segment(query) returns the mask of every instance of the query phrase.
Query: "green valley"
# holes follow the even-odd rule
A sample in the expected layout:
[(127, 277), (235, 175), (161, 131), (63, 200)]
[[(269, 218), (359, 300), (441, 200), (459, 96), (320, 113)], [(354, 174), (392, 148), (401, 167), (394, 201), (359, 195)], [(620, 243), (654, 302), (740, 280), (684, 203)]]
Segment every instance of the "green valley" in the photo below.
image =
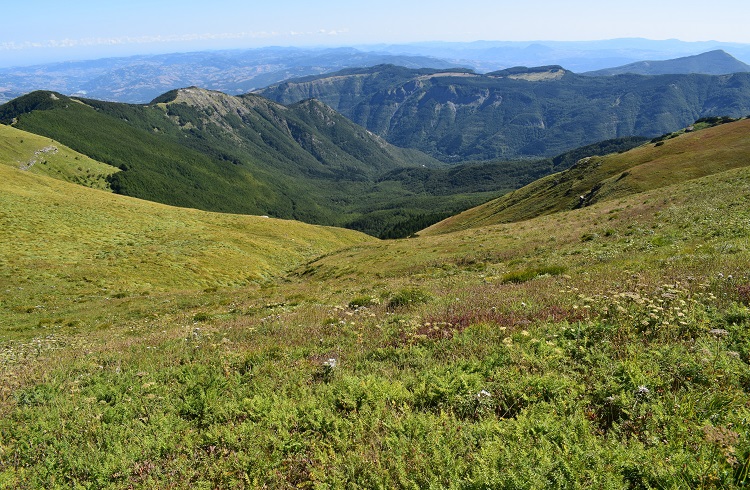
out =
[(147, 105), (132, 105), (66, 97), (52, 92), (35, 92), (0, 106), (0, 119), (14, 127), (54, 139), (119, 171), (106, 173), (106, 185), (117, 193), (172, 205), (222, 212), (262, 215), (326, 225), (344, 226), (385, 238), (404, 237), (442, 219), (505, 193), (551, 172), (572, 165), (576, 158), (630, 148), (641, 141), (636, 138), (623, 138), (589, 146), (551, 160), (470, 163), (448, 166), (418, 151), (394, 147), (316, 100), (308, 100), (285, 107), (256, 95), (237, 97), (190, 87), (165, 94)]

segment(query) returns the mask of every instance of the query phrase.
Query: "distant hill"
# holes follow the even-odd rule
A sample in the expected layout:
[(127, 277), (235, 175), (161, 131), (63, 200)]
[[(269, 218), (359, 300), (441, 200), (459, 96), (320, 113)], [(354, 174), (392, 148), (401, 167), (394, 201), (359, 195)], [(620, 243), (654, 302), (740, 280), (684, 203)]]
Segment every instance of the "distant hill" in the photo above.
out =
[(378, 50), (395, 54), (404, 54), (436, 57), (450, 61), (458, 65), (472, 68), (479, 72), (488, 72), (515, 66), (537, 66), (557, 64), (577, 73), (592, 71), (632, 63), (643, 60), (665, 60), (688, 56), (719, 49), (724, 50), (746, 63), (750, 63), (750, 44), (724, 43), (715, 41), (687, 42), (674, 39), (664, 40), (654, 40), (639, 38), (620, 38), (614, 39), (587, 41), (556, 41), (542, 40), (516, 41), (434, 42), (427, 42), (381, 46), (377, 46)]
[(750, 72), (724, 76), (684, 75), (601, 77), (580, 76), (555, 65), (535, 68), (520, 67), (482, 74), (466, 70), (414, 70), (388, 65), (378, 67), (344, 70), (331, 74), (286, 81), (257, 92), (284, 105), (315, 97), (396, 146), (418, 149), (444, 161), (502, 158), (509, 159), (553, 156), (577, 147), (612, 138), (637, 135), (651, 137), (677, 130), (704, 116), (744, 116), (750, 113)]
[(721, 75), (744, 72), (750, 72), (750, 65), (742, 62), (722, 50), (715, 50), (701, 54), (669, 60), (657, 61), (643, 61), (612, 68), (586, 72), (582, 75), (593, 76), (611, 76), (623, 74), (656, 75), (673, 74), (696, 74)]
[(568, 170), (548, 176), (518, 190), (429, 227), (419, 234), (436, 234), (503, 223), (517, 222), (557, 212), (573, 210), (599, 202), (611, 200), (713, 174), (734, 168), (750, 166), (750, 118), (702, 129), (707, 123), (698, 123), (688, 132), (679, 132), (621, 154), (584, 158)]
[(430, 56), (368, 52), (352, 48), (310, 49), (271, 47), (256, 49), (179, 53), (46, 64), (26, 67), (0, 68), (0, 103), (36, 90), (47, 90), (101, 100), (134, 103), (145, 103), (167, 91), (188, 86), (195, 86), (237, 95), (294, 77), (326, 73), (348, 67), (372, 66), (384, 63), (391, 63), (413, 68), (429, 67), (442, 69), (458, 65)]

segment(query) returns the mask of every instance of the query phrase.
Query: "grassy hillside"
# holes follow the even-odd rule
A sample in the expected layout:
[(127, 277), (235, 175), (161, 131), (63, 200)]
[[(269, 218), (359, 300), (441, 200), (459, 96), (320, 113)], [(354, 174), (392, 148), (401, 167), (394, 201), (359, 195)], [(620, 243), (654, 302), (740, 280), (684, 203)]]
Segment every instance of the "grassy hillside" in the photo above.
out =
[(462, 229), (523, 220), (541, 215), (570, 210), (652, 189), (661, 187), (750, 164), (750, 120), (745, 119), (739, 121), (707, 128), (701, 122), (695, 126), (695, 131), (678, 133), (624, 153), (583, 159), (571, 168), (560, 173), (550, 175), (514, 192), (436, 224), (425, 230), (424, 234), (445, 233)]
[[(531, 220), (389, 242), (362, 240), (361, 235), (276, 221), (179, 210), (79, 188), (1, 166), (3, 238), (3, 319), (0, 329), (0, 487), (349, 488), (744, 488), (750, 481), (750, 275), (749, 167), (741, 167)], [(262, 284), (241, 285), (259, 271), (267, 271)], [(297, 264), (295, 272), (276, 281), (273, 275)]]
[(384, 243), (352, 232), (276, 220), (178, 209), (95, 191), (0, 164), (0, 292), (0, 487), (29, 488), (218, 488), (743, 488), (750, 484), (750, 202), (750, 168), (744, 163), (746, 120), (684, 135), (571, 170), (572, 180), (557, 184), (579, 192), (573, 184), (627, 159), (636, 163), (602, 175), (601, 197), (580, 208), (526, 220)]
[(4, 292), (0, 317), (4, 339), (42, 335), (54, 327), (96, 328), (109, 314), (109, 308), (116, 310), (129, 301), (156, 301), (162, 294), (180, 291), (201, 291), (205, 289), (263, 283), (277, 277), (318, 255), (328, 253), (334, 249), (369, 240), (367, 236), (349, 230), (326, 228), (269, 218), (210, 213), (161, 205), (85, 188), (1, 165), (0, 170), (0, 223), (4, 232), (0, 241), (0, 287)]
[(36, 174), (45, 175), (97, 189), (110, 190), (108, 177), (120, 169), (96, 161), (84, 155), (74, 151), (53, 140), (4, 125), (0, 125), (0, 164), (7, 165)]

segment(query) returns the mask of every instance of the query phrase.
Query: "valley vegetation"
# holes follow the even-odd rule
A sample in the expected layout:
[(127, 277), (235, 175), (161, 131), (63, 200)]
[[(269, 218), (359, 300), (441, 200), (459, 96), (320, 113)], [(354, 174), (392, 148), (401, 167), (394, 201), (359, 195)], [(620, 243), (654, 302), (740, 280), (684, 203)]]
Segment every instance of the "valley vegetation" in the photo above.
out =
[(168, 204), (211, 211), (263, 215), (318, 224), (347, 227), (383, 238), (405, 237), (433, 223), (573, 164), (580, 157), (628, 149), (642, 142), (643, 138), (629, 137), (598, 143), (549, 159), (538, 159), (519, 162), (495, 161), (447, 165), (419, 151), (394, 147), (316, 100), (306, 100), (286, 107), (254, 94), (237, 97), (196, 88), (188, 88), (167, 93), (146, 105), (133, 105), (74, 98), (46, 91), (32, 93), (0, 106), (0, 122), (53, 139), (120, 171), (108, 171), (107, 184), (116, 193)]

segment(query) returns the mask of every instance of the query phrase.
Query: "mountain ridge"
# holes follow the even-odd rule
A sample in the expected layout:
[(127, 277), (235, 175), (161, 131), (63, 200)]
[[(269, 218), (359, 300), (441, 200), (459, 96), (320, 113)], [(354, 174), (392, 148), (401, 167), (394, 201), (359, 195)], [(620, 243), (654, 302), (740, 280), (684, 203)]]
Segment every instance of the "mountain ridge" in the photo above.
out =
[(711, 50), (722, 49), (750, 64), (750, 45), (712, 41), (702, 42), (661, 41), (625, 38), (596, 41), (529, 41), (525, 42), (481, 41), (462, 43), (449, 42), (367, 45), (353, 47), (321, 48), (268, 47), (243, 50), (194, 51), (95, 59), (29, 65), (29, 59), (19, 57), (18, 66), (12, 66), (8, 57), (6, 61), (7, 67), (0, 67), (0, 77), (5, 81), (0, 88), (0, 103), (36, 90), (52, 90), (71, 95), (121, 102), (144, 103), (166, 91), (191, 85), (196, 85), (233, 94), (242, 93), (287, 79), (337, 70), (347, 66), (370, 66), (382, 63), (393, 63), (413, 68), (463, 66), (484, 73), (515, 66), (535, 66), (559, 64), (577, 73), (598, 70), (645, 60), (664, 60), (697, 54)]
[(67, 97), (59, 93), (35, 92), (0, 106), (0, 121), (57, 140), (93, 158), (121, 169), (107, 179), (112, 189), (118, 193), (169, 204), (214, 211), (266, 215), (326, 225), (348, 226), (374, 235), (394, 237), (406, 235), (444, 217), (507, 191), (510, 181), (520, 177), (495, 175), (490, 178), (502, 182), (494, 192), (484, 189), (452, 195), (412, 189), (397, 177), (388, 177), (389, 172), (399, 168), (433, 168), (443, 164), (415, 150), (397, 148), (313, 99), (285, 106), (253, 94), (232, 96), (195, 87), (165, 93), (149, 105), (133, 105)]
[(648, 61), (637, 62), (617, 67), (580, 73), (587, 76), (611, 76), (623, 74), (654, 75), (677, 74), (686, 74), (695, 73), (713, 75), (725, 75), (743, 72), (750, 72), (750, 65), (740, 61), (723, 50), (714, 50), (696, 55), (668, 60)]
[(555, 66), (538, 68), (519, 67), (481, 75), (467, 70), (411, 70), (389, 65), (373, 67), (287, 81), (254, 92), (283, 104), (289, 104), (311, 97), (317, 98), (353, 121), (398, 146), (418, 149), (442, 161), (451, 162), (474, 159), (547, 157), (597, 141), (626, 136), (656, 136), (685, 127), (701, 117), (722, 116), (742, 117), (750, 113), (750, 72), (716, 76), (692, 74), (680, 75), (601, 77), (582, 76)]

